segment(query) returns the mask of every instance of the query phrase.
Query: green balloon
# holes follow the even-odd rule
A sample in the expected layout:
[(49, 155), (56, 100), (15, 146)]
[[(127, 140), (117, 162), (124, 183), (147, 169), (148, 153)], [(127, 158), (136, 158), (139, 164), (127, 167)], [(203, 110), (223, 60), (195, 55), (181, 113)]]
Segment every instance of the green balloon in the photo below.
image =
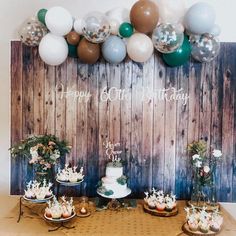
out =
[(45, 25), (46, 25), (45, 21), (45, 17), (47, 12), (47, 9), (40, 9), (37, 14), (38, 20)]
[(126, 38), (130, 37), (133, 33), (133, 27), (130, 23), (126, 22), (125, 22), (121, 24), (119, 28), (119, 33), (122, 37)]
[(175, 52), (167, 54), (163, 54), (163, 59), (167, 65), (172, 66), (170, 67), (180, 66), (186, 63), (189, 59), (191, 55), (191, 46), (189, 40), (187, 36), (185, 36), (184, 39), (182, 46), (175, 51)]
[(68, 50), (69, 48), (68, 56), (73, 58), (77, 58), (78, 57), (77, 52), (77, 46), (75, 45), (68, 44)]

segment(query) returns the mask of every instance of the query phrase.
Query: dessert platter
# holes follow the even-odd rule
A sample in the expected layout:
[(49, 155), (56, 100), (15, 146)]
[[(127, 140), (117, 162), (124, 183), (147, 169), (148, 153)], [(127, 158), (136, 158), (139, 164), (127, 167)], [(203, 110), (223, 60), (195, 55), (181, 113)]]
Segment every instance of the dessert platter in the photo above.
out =
[(24, 190), (25, 193), (23, 197), (24, 200), (29, 201), (35, 203), (44, 203), (51, 199), (53, 196), (53, 194), (51, 188), (53, 184), (51, 183), (46, 183), (46, 181), (44, 178), (43, 183), (37, 182), (36, 180), (28, 182), (26, 186), (26, 190)]
[(71, 199), (67, 201), (64, 195), (59, 202), (55, 197), (55, 195), (52, 200), (48, 202), (48, 206), (45, 210), (44, 216), (45, 220), (55, 223), (60, 223), (60, 226), (59, 226), (54, 229), (49, 229), (49, 231), (54, 231), (62, 227), (68, 228), (68, 229), (73, 228), (75, 227), (69, 227), (64, 225), (64, 223), (69, 221), (76, 216), (75, 208), (73, 205), (73, 198), (69, 198)]
[(106, 155), (108, 156), (109, 160), (108, 164), (106, 166), (105, 177), (102, 177), (101, 181), (99, 182), (99, 186), (97, 190), (97, 193), (101, 196), (105, 198), (113, 199), (108, 205), (112, 208), (115, 206), (115, 208), (119, 207), (119, 202), (115, 200), (116, 199), (124, 198), (130, 194), (131, 194), (131, 190), (127, 185), (127, 178), (123, 173), (123, 166), (121, 162), (121, 160), (118, 156), (122, 152), (114, 149), (120, 144), (112, 144), (111, 142), (107, 142), (105, 145), (106, 149)]
[(223, 218), (219, 211), (217, 210), (216, 210), (212, 212), (207, 212), (207, 208), (202, 208), (204, 209), (198, 210), (193, 206), (190, 208), (188, 207), (184, 209), (187, 213), (186, 219), (186, 223), (183, 224), (182, 228), (183, 232), (187, 234), (188, 235), (199, 236), (204, 235), (215, 235), (219, 233), (221, 231), (223, 222)]
[(64, 169), (60, 169), (59, 167), (58, 172), (56, 178), (56, 180), (59, 184), (67, 186), (74, 186), (78, 185), (82, 182), (84, 178), (83, 172), (83, 168), (82, 166), (78, 172), (77, 170), (78, 166), (69, 167), (69, 164), (65, 164), (65, 168)]
[(148, 213), (156, 216), (167, 217), (174, 216), (178, 214), (178, 212), (176, 200), (176, 196), (171, 193), (172, 194), (163, 194), (165, 193), (161, 190), (158, 191), (154, 188), (152, 188), (151, 192), (145, 192), (144, 194), (146, 195), (144, 199), (144, 206), (143, 204), (144, 211)]
[(19, 205), (19, 214), (17, 222), (18, 224), (20, 220), (22, 215), (23, 215), (22, 206), (22, 200), (24, 200), (27, 202), (37, 204), (42, 204), (48, 202), (52, 197), (53, 199), (53, 194), (51, 188), (53, 184), (49, 182), (48, 184), (45, 179), (44, 179), (42, 183), (35, 180), (27, 183), (26, 188), (24, 191), (25, 193), (21, 198), (20, 196)]

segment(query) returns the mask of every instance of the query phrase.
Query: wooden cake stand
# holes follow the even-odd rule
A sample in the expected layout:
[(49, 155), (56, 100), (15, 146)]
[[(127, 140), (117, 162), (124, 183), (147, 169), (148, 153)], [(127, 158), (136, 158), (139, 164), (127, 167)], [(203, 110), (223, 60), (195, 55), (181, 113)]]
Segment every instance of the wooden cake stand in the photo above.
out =
[(203, 233), (199, 231), (191, 231), (188, 226), (187, 222), (183, 224), (182, 228), (183, 232), (190, 236), (214, 236), (220, 233), (220, 229), (218, 232), (214, 232), (210, 230), (209, 229), (208, 233)]
[(176, 206), (172, 211), (159, 211), (155, 209), (150, 209), (146, 203), (143, 206), (145, 212), (150, 214), (153, 215), (163, 217), (169, 217), (174, 216), (178, 214), (178, 210)]

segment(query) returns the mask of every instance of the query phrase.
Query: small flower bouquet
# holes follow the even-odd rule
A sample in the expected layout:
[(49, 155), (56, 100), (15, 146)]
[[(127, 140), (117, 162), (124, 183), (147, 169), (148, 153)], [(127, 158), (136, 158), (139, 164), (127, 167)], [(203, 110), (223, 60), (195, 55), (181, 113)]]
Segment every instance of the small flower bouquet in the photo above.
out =
[(59, 158), (70, 152), (71, 147), (69, 146), (68, 145), (66, 141), (60, 141), (56, 136), (52, 135), (43, 135), (41, 136), (32, 136), (26, 139), (11, 147), (10, 150), (12, 157), (26, 157), (29, 161), (30, 164), (32, 164), (36, 172), (47, 172), (47, 170), (51, 169), (54, 164), (58, 162)]
[(217, 165), (221, 160), (222, 156), (221, 150), (214, 149), (211, 153), (211, 155), (207, 155), (207, 146), (205, 141), (201, 140), (200, 141), (196, 141), (188, 145), (188, 150), (191, 155), (191, 161), (193, 172), (193, 189), (192, 194), (191, 201), (194, 201), (190, 204), (198, 205), (200, 206), (201, 204), (205, 205), (205, 203), (216, 203), (215, 180), (215, 173)]

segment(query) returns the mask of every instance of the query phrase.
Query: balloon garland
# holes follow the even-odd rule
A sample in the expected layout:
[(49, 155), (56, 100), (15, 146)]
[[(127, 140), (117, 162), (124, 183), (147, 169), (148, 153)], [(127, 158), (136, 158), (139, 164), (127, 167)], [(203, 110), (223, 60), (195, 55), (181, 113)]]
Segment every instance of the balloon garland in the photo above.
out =
[(189, 59), (191, 55), (196, 61), (203, 62), (210, 62), (219, 54), (220, 44), (218, 37), (220, 33), (220, 27), (215, 24), (215, 13), (213, 9), (208, 3), (200, 2), (193, 5), (187, 10), (184, 5), (184, 0), (138, 0), (132, 7), (130, 11), (125, 8), (116, 8), (109, 11), (105, 14), (98, 12), (93, 12), (89, 13), (82, 19), (74, 19), (69, 11), (60, 6), (56, 6), (49, 9), (41, 9), (37, 12), (37, 16), (26, 20), (19, 31), (21, 41), (28, 46), (39, 46), (39, 54), (42, 60), (47, 64), (55, 66), (63, 63), (67, 57), (78, 57), (82, 63), (95, 64), (102, 55), (107, 62), (114, 64), (120, 63), (125, 59), (127, 54), (134, 61), (143, 63), (148, 60), (153, 54), (154, 48), (162, 54), (163, 61), (169, 66), (173, 67), (185, 64)]

